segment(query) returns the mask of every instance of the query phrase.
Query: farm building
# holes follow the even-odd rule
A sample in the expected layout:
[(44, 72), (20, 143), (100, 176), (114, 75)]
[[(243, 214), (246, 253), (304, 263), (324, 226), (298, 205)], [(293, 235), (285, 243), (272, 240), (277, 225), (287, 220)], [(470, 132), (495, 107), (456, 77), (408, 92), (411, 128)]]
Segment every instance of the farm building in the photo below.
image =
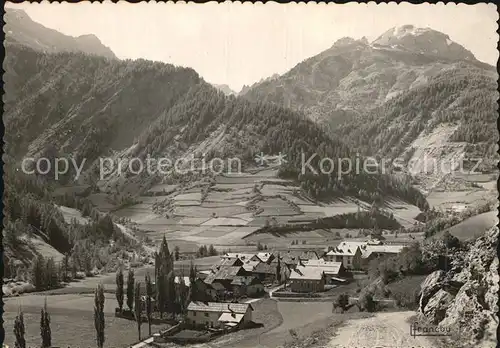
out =
[(231, 303), (209, 302), (193, 302), (195, 301), (189, 303), (187, 310), (187, 322), (194, 326), (199, 326), (215, 328), (228, 328), (237, 326), (251, 322), (253, 308), (251, 304), (243, 303)]
[(292, 292), (307, 292), (311, 293), (324, 291), (325, 280), (325, 276), (324, 271), (317, 267), (308, 267), (299, 265), (293, 270), (291, 272), (289, 279)]
[(231, 283), (234, 296), (247, 296), (251, 297), (260, 295), (264, 293), (264, 287), (261, 281), (256, 277), (252, 276), (248, 277), (240, 276), (236, 276)]
[(344, 282), (345, 280), (346, 272), (343, 266), (342, 262), (326, 261), (322, 259), (318, 260), (301, 261), (301, 265), (307, 268), (311, 268), (313, 267), (322, 270), (325, 276), (325, 284), (333, 284), (337, 282)]
[(276, 276), (276, 266), (262, 262), (260, 262), (260, 263), (256, 265), (251, 273), (253, 275), (262, 281), (274, 281), (274, 280)]

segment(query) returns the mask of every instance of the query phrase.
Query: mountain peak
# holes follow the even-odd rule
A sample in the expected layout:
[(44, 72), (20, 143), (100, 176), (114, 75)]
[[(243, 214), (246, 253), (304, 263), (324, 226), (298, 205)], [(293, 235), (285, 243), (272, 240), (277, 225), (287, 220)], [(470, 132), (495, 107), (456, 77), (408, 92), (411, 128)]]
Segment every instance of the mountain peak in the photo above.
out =
[(113, 59), (117, 58), (108, 46), (103, 45), (99, 38), (93, 34), (82, 35), (76, 38), (72, 36), (66, 35), (32, 20), (24, 10), (7, 8), (4, 16), (5, 24), (6, 41), (10, 43), (23, 45), (35, 50), (49, 53), (60, 52), (81, 52), (92, 55), (97, 55)]
[(336, 41), (335, 42), (332, 47), (344, 47), (349, 46), (360, 43), (366, 45), (368, 44), (368, 40), (364, 36), (362, 39), (358, 40), (355, 39), (350, 37), (345, 37), (341, 38)]
[(430, 28), (422, 28), (409, 24), (398, 27), (394, 27), (385, 32), (371, 44), (375, 47), (380, 47), (438, 56), (448, 59), (457, 60), (465, 59), (468, 60), (476, 60), (473, 54), (462, 46), (452, 41), (448, 35)]

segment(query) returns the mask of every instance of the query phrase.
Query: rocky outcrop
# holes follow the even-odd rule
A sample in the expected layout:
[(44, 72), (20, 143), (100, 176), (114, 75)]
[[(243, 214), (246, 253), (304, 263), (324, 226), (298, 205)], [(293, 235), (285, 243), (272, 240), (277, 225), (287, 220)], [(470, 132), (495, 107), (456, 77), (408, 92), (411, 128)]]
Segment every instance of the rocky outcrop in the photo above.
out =
[(440, 326), (454, 329), (463, 339), (465, 344), (471, 346), (491, 346), (495, 340), (494, 333), (498, 324), (498, 300), (499, 280), (498, 267), (499, 263), (496, 251), (498, 240), (498, 230), (496, 226), (474, 242), (461, 260), (463, 267), (455, 267), (449, 272), (437, 271), (429, 275), (421, 285), (419, 312), (426, 316), (429, 320)]
[(428, 317), (432, 318), (433, 322), (436, 324), (443, 320), (445, 316), (447, 308), (453, 300), (454, 296), (448, 292), (440, 288), (429, 300), (423, 310), (423, 314)]
[(445, 272), (440, 270), (434, 272), (427, 277), (421, 285), (419, 307), (422, 313), (423, 312), (427, 304), (434, 294), (439, 291), (439, 289), (443, 287), (443, 283), (445, 276)]

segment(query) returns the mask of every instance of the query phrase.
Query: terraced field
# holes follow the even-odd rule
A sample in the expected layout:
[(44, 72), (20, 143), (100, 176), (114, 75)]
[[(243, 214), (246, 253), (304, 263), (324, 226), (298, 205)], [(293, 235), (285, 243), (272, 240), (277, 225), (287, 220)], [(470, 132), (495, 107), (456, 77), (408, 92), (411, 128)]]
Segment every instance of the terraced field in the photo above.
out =
[[(170, 244), (179, 246), (182, 251), (190, 251), (201, 245), (212, 245), (231, 250), (254, 248), (256, 243), (260, 242), (276, 248), (288, 248), (292, 241), (299, 240), (299, 247), (305, 241), (304, 247), (316, 245), (321, 246), (347, 236), (356, 236), (358, 231), (340, 230), (332, 230), (285, 236), (260, 235), (256, 236), (252, 233), (265, 226), (276, 224), (302, 224), (314, 221), (318, 218), (371, 209), (369, 204), (348, 198), (331, 202), (327, 204), (318, 203), (306, 196), (294, 182), (278, 178), (276, 169), (268, 168), (250, 170), (244, 174), (228, 174), (215, 177), (215, 182), (208, 186), (206, 182), (192, 183), (189, 188), (172, 185), (155, 185), (148, 193), (156, 196), (142, 196), (138, 199), (141, 203), (114, 211), (113, 214), (131, 219), (152, 241), (157, 241), (165, 236)], [(418, 208), (401, 201), (393, 200), (388, 203), (388, 208), (403, 225), (410, 226), (415, 223), (414, 218), (421, 212)], [(152, 208), (156, 204), (167, 206), (166, 210), (160, 213)], [(97, 196), (95, 200), (104, 205), (101, 197)], [(335, 236), (338, 231), (341, 237)]]

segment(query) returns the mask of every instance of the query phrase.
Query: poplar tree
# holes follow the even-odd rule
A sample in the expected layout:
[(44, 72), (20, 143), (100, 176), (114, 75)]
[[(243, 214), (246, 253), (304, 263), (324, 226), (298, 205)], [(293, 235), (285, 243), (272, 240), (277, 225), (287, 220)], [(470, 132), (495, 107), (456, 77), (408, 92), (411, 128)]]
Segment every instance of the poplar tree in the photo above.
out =
[(137, 325), (138, 331), (138, 335), (140, 341), (141, 339), (141, 312), (142, 307), (141, 304), (141, 295), (140, 282), (135, 283), (135, 295), (134, 293), (135, 299), (135, 317)]
[(25, 329), (23, 312), (19, 309), (19, 312), (15, 319), (14, 326), (15, 343), (14, 347), (17, 348), (26, 348), (26, 342), (24, 337), (25, 335)]
[(95, 291), (94, 306), (94, 324), (96, 331), (96, 339), (98, 348), (102, 348), (104, 346), (105, 338), (105, 325), (104, 310), (104, 306), (105, 298), (103, 285), (99, 284)]
[(118, 304), (118, 305), (120, 312), (122, 312), (124, 299), (124, 280), (123, 271), (121, 268), (117, 271), (116, 278), (116, 297)]
[(151, 332), (152, 318), (152, 306), (153, 288), (151, 280), (151, 279), (148, 272), (145, 277), (146, 289), (146, 313), (148, 322), (149, 336), (153, 335), (152, 334)]
[(47, 301), (45, 297), (44, 307), (41, 310), (40, 329), (42, 341), (42, 348), (47, 348), (51, 347), (51, 337), (50, 320), (50, 316), (47, 310)]
[(127, 285), (127, 306), (129, 307), (130, 311), (133, 311), (134, 307), (134, 283), (135, 281), (134, 276), (134, 272), (132, 268), (129, 268), (128, 274)]

